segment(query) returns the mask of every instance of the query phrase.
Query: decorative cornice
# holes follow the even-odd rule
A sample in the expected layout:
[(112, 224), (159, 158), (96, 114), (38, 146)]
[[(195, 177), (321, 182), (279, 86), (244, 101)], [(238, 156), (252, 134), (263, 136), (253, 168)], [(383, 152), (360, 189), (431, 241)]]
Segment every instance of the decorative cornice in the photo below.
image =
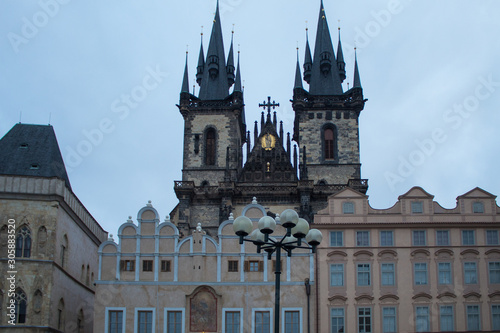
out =
[(331, 302), (336, 300), (340, 300), (344, 302), (347, 301), (348, 298), (344, 296), (340, 295), (334, 295), (330, 297), (327, 299)]
[(495, 248), (496, 249), (491, 249), (485, 252), (486, 255), (489, 255), (494, 253), (499, 254), (500, 254), (500, 250)]
[(425, 256), (430, 256), (430, 252), (428, 250), (422, 249), (417, 249), (411, 252), (411, 256), (413, 257), (418, 254), (421, 253), (427, 255)]
[(448, 249), (440, 249), (435, 252), (435, 256), (437, 256), (442, 253), (446, 253), (450, 255), (451, 256), (455, 255), (454, 254), (454, 252), (452, 250)]
[(415, 300), (418, 298), (422, 297), (430, 299), (432, 299), (432, 296), (429, 294), (424, 292), (420, 292), (422, 293), (419, 293), (413, 296), (412, 299)]
[(459, 254), (461, 255), (464, 256), (462, 255), (470, 254), (479, 255), (479, 251), (478, 251), (474, 249), (467, 249), (463, 251)]
[(370, 295), (366, 294), (362, 294), (362, 295), (355, 297), (355, 300), (359, 302), (360, 300), (365, 299), (372, 301), (374, 300), (374, 297)]
[(472, 297), (481, 298), (481, 294), (480, 294), (476, 292), (470, 292), (468, 293), (463, 295), (464, 298), (468, 298)]
[(383, 249), (385, 250), (381, 250), (378, 254), (379, 258), (380, 257), (386, 254), (390, 254), (394, 256), (395, 257), (397, 256), (397, 252), (395, 250), (387, 249)]
[(449, 297), (454, 298), (458, 297), (453, 293), (451, 292), (445, 292), (440, 294), (436, 297), (439, 299), (440, 299), (444, 297)]
[(386, 299), (390, 299), (399, 300), (399, 297), (397, 295), (391, 294), (384, 294), (386, 295), (382, 295), (379, 299), (381, 301)]
[(336, 251), (332, 251), (327, 254), (328, 257), (336, 255), (340, 255), (346, 257), (347, 257), (347, 253), (343, 251), (339, 250), (334, 250)]
[(373, 256), (373, 253), (371, 251), (365, 250), (360, 250), (354, 253), (354, 255), (355, 257), (360, 255), (364, 255)]

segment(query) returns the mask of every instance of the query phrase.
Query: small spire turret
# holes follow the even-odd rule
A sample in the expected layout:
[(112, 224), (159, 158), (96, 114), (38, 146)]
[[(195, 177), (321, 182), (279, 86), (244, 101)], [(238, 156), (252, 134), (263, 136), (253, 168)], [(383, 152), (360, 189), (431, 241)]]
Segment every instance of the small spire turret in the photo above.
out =
[(226, 70), (227, 74), (228, 86), (230, 87), (234, 84), (235, 80), (235, 68), (234, 64), (233, 47), (233, 43), (234, 29), (232, 32), (230, 50), (228, 56)]
[(237, 65), (235, 82), (234, 89), (234, 91), (244, 92), (243, 91), (241, 78), (240, 65), (240, 51), (238, 51)]
[(336, 61), (339, 74), (340, 81), (342, 82), (346, 79), (345, 62), (344, 60), (342, 48), (340, 34), (340, 26), (338, 29), (338, 33), (339, 37), (338, 38), (337, 57)]
[[(298, 48), (297, 49), (297, 62), (296, 67), (295, 80), (294, 89), (301, 88), (299, 89), (303, 89), (302, 79), (301, 77), (299, 61)], [(304, 65), (305, 67), (305, 64)]]
[(204, 55), (203, 46), (203, 32), (202, 30), (201, 35), (200, 51), (199, 55), (198, 64), (197, 68), (196, 81), (200, 87), (203, 78), (203, 74), (205, 65)]
[(186, 59), (184, 73), (182, 85), (181, 90), (181, 94), (184, 93), (189, 93), (188, 67), (187, 62), (188, 64), (188, 53), (186, 50)]
[(308, 35), (308, 29), (306, 26), (306, 42), (305, 55), (303, 68), (304, 70), (304, 79), (308, 84), (310, 83), (312, 66), (312, 59), (311, 52), (309, 44)]
[(353, 88), (361, 88), (361, 84), (359, 72), (357, 60), (357, 52), (355, 47), (355, 58), (354, 75), (353, 84)]

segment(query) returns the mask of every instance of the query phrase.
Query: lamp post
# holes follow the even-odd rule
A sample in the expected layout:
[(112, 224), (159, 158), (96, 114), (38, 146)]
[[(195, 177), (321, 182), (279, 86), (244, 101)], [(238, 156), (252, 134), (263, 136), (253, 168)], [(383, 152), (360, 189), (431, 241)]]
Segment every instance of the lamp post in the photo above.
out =
[[(279, 218), (282, 227), (286, 229), (285, 235), (281, 235), (276, 238), (269, 236), (276, 230), (276, 220), (269, 216), (265, 216), (260, 219), (258, 223), (258, 229), (253, 230), (253, 223), (247, 216), (240, 216), (235, 219), (233, 223), (233, 228), (236, 235), (239, 236), (239, 244), (243, 244), (244, 241), (251, 242), (257, 246), (257, 253), (261, 253), (261, 249), (268, 253), (268, 260), (271, 260), (273, 253), (276, 253), (275, 276), (275, 303), (274, 332), (279, 333), (280, 301), (281, 250), (283, 250), (290, 258), (292, 254), (292, 250), (297, 248), (308, 249), (314, 254), (317, 246), (321, 243), (322, 235), (320, 231), (316, 229), (309, 229), (309, 223), (298, 216), (297, 212), (291, 209), (284, 210)], [(307, 244), (302, 243), (304, 237)]]

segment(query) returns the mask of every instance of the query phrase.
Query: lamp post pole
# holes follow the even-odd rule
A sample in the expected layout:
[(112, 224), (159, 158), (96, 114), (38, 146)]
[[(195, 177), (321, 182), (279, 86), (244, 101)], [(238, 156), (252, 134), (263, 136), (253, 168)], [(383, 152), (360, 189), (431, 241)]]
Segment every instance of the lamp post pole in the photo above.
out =
[[(316, 248), (320, 243), (322, 239), (322, 235), (320, 231), (316, 229), (309, 230), (309, 223), (303, 219), (298, 217), (297, 213), (291, 209), (287, 209), (281, 213), (281, 226), (286, 229), (286, 234), (282, 236), (280, 240), (276, 240), (268, 236), (275, 231), (276, 222), (271, 216), (265, 216), (260, 219), (258, 223), (258, 229), (253, 230), (253, 223), (247, 216), (241, 216), (235, 219), (233, 223), (233, 227), (235, 234), (239, 236), (239, 244), (243, 244), (244, 241), (251, 242), (257, 246), (257, 253), (261, 253), (261, 249), (268, 253), (268, 260), (271, 260), (273, 253), (276, 253), (275, 274), (275, 303), (274, 332), (279, 333), (280, 309), (280, 288), (281, 266), (281, 250), (283, 249), (290, 258), (293, 249), (297, 248), (308, 249), (315, 253)], [(306, 246), (302, 245), (303, 237), (307, 241)], [(244, 238), (250, 234), (249, 239)]]

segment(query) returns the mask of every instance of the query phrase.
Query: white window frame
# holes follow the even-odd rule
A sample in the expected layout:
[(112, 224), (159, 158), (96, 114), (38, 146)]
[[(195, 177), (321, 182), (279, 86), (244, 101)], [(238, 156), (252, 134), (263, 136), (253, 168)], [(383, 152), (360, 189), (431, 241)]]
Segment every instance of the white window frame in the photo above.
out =
[(134, 310), (134, 333), (138, 333), (138, 324), (139, 316), (138, 318), (139, 312), (140, 311), (152, 311), (152, 333), (154, 333), (156, 332), (155, 328), (156, 320), (156, 308), (152, 307), (136, 307)]
[[(381, 262), (380, 265), (380, 280), (381, 286), (395, 286), (396, 284), (396, 264), (393, 262)], [(392, 272), (392, 284), (384, 284), (384, 273), (390, 273), (388, 272)], [(393, 270), (391, 271), (384, 271), (383, 266), (384, 265), (392, 265)]]
[[(429, 267), (428, 263), (424, 262), (416, 262), (413, 264), (414, 272), (414, 285), (428, 285), (429, 283)], [(425, 268), (425, 283), (417, 283), (417, 268), (416, 266), (419, 265), (424, 265)], [(420, 269), (418, 272), (424, 272), (424, 270)]]
[(298, 308), (296, 307), (294, 308), (282, 308), (281, 311), (281, 332), (284, 333), (285, 333), (285, 313), (288, 311), (298, 311), (299, 313), (299, 333), (303, 333), (303, 317), (302, 308)]
[(356, 315), (357, 323), (356, 327), (359, 333), (360, 331), (360, 315), (359, 310), (362, 309), (370, 309), (370, 312), (369, 317), (365, 315), (363, 315), (363, 318), (370, 318), (370, 332), (367, 333), (374, 333), (373, 311), (373, 307), (371, 306), (358, 306), (356, 309)]
[(251, 326), (252, 331), (250, 332), (255, 333), (256, 328), (255, 326), (256, 316), (256, 312), (269, 312), (270, 314), (270, 321), (269, 326), (270, 324), (269, 331), (272, 332), (273, 330), (274, 321), (273, 312), (273, 308), (252, 308), (252, 328)]
[[(477, 262), (473, 261), (465, 261), (467, 262), (463, 262), (464, 281), (464, 284), (472, 285), (474, 284), (478, 284), (479, 279), (478, 274), (478, 266)], [(474, 264), (474, 269), (475, 281), (471, 283), (469, 283), (466, 281), (467, 275), (466, 264)], [(469, 271), (471, 271), (470, 269)]]
[(165, 333), (167, 332), (168, 322), (168, 312), (173, 311), (177, 312), (181, 312), (182, 320), (181, 318), (182, 322), (181, 331), (183, 332), (187, 331), (185, 329), (185, 308), (164, 308), (164, 331)]
[[(362, 287), (371, 286), (372, 284), (371, 268), (371, 264), (369, 263), (356, 263), (356, 285)], [(364, 275), (367, 273), (368, 275), (368, 284), (359, 284), (360, 280), (360, 273)], [(360, 268), (359, 265), (367, 265), (368, 267), (368, 271), (363, 270), (361, 271), (358, 269)]]
[(126, 328), (125, 326), (126, 320), (126, 307), (106, 307), (105, 310), (105, 328), (104, 332), (107, 333), (109, 333), (109, 328), (108, 330), (109, 324), (109, 312), (112, 311), (121, 311), (123, 312), (122, 319), (122, 332), (124, 333)]
[(226, 312), (239, 312), (240, 316), (240, 333), (243, 333), (243, 308), (223, 308), (222, 311), (222, 333), (224, 333), (226, 328), (226, 316), (225, 318)]

